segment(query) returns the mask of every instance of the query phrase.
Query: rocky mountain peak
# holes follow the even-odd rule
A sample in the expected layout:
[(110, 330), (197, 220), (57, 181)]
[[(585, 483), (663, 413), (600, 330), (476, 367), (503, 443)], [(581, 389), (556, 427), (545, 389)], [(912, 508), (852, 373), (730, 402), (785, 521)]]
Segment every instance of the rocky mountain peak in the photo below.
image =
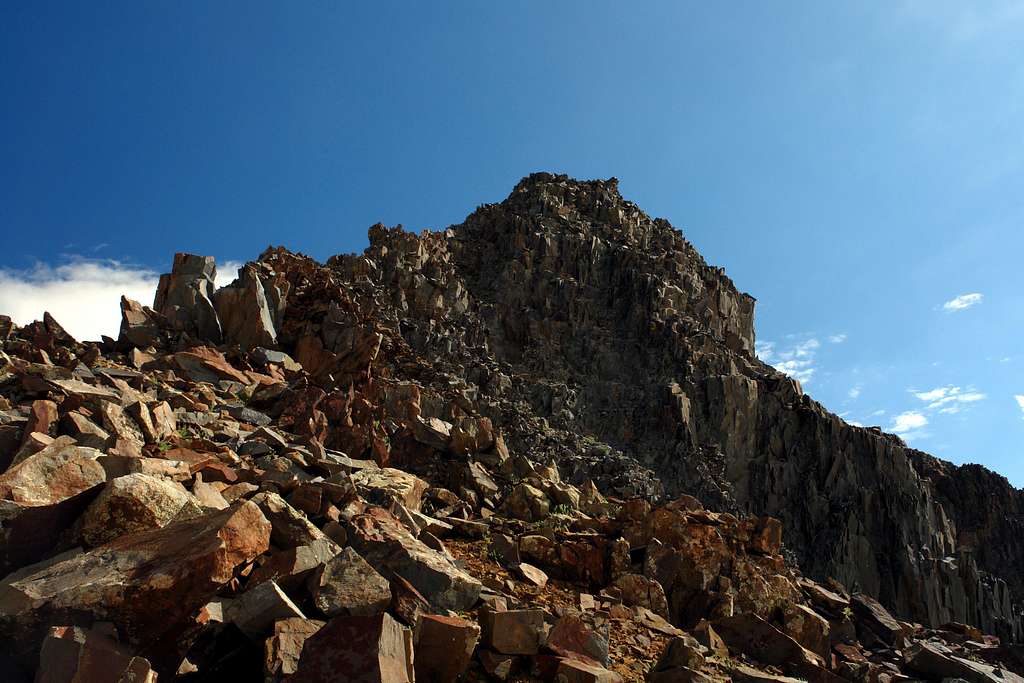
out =
[[(0, 317), (0, 567), (0, 629), (20, 663), (34, 670), (42, 648), (84, 663), (100, 648), (129, 669), (144, 660), (164, 675), (211, 681), (257, 643), (256, 673), (272, 680), (329, 680), (339, 662), (372, 672), (367, 680), (505, 679), (518, 671), (546, 680), (788, 679), (760, 669), (766, 664), (811, 681), (960, 677), (994, 683), (1019, 664), (1024, 563), (1022, 494), (985, 468), (955, 466), (911, 449), (895, 436), (848, 425), (754, 355), (754, 303), (665, 220), (651, 218), (620, 195), (616, 179), (587, 181), (537, 172), (521, 180), (503, 202), (481, 206), (458, 225), (419, 234), (375, 224), (366, 251), (318, 260), (272, 246), (218, 289), (211, 257), (178, 253), (151, 306), (123, 298), (120, 337), (97, 343), (76, 342), (49, 316), (22, 329)], [(86, 631), (99, 621), (112, 622), (117, 633)], [(109, 586), (131, 586), (133, 599), (114, 596)], [(358, 657), (342, 646), (359, 633)], [(187, 577), (176, 568), (181, 560), (199, 568)], [(146, 603), (160, 607), (164, 623), (146, 611)], [(447, 657), (451, 641), (465, 656)]]

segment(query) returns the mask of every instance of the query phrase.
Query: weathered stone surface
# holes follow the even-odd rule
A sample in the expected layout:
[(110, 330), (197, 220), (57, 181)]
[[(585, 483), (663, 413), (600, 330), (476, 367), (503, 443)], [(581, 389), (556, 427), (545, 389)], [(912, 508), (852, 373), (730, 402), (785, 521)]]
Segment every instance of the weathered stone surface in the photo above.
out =
[(669, 617), (668, 605), (664, 590), (656, 580), (637, 574), (624, 574), (617, 579), (614, 584), (621, 592), (624, 604), (631, 606), (642, 606), (665, 618)]
[(257, 505), (272, 525), (272, 541), (275, 546), (285, 549), (308, 545), (323, 541), (334, 543), (325, 534), (307, 519), (305, 515), (291, 506), (279, 494), (266, 492), (258, 494), (250, 500)]
[(391, 602), (392, 595), (389, 583), (352, 548), (346, 548), (325, 563), (310, 579), (310, 591), (315, 605), (320, 612), (328, 617), (343, 615), (370, 616), (384, 612)]
[(423, 494), (428, 487), (428, 483), (415, 476), (394, 468), (383, 468), (381, 469), (366, 469), (355, 472), (351, 476), (352, 481), (361, 495), (368, 501), (377, 505), (388, 506), (392, 500), (411, 510), (420, 510)]
[(305, 618), (301, 611), (272, 579), (250, 588), (229, 603), (224, 612), (225, 621), (235, 624), (240, 630), (252, 639), (261, 641), (270, 634), (278, 620), (299, 619)]
[(0, 632), (12, 645), (12, 650), (23, 656), (38, 647), (46, 623), (82, 624), (98, 620), (115, 622), (120, 633), (142, 649), (156, 645), (182, 627), (185, 619), (213, 596), (216, 591), (231, 579), (237, 567), (268, 549), (270, 525), (254, 504), (247, 502), (224, 511), (155, 530), (121, 537), (99, 548), (34, 571), (25, 572), (0, 587)]
[(264, 672), (266, 676), (274, 679), (295, 673), (306, 640), (322, 628), (326, 622), (317, 620), (296, 618), (285, 618), (274, 623), (274, 635), (265, 641), (264, 666)]
[(544, 492), (526, 483), (520, 483), (508, 495), (502, 503), (502, 511), (512, 517), (529, 522), (540, 520), (548, 515), (550, 508), (550, 503)]
[(790, 604), (783, 610), (783, 631), (804, 647), (820, 656), (823, 661), (827, 661), (831, 649), (830, 640), (830, 626), (828, 621), (808, 607), (798, 604)]
[(293, 591), (303, 584), (313, 573), (338, 553), (341, 549), (332, 539), (322, 539), (305, 545), (279, 550), (275, 552), (255, 569), (249, 579), (250, 586), (272, 579), (286, 591)]
[(852, 597), (850, 603), (857, 620), (865, 625), (873, 632), (889, 644), (895, 644), (902, 633), (902, 627), (882, 605), (869, 596), (859, 594)]
[(179, 352), (173, 355), (175, 364), (190, 379), (197, 382), (216, 383), (222, 379), (248, 384), (250, 380), (247, 376), (232, 366), (219, 351), (210, 347), (198, 347), (186, 352)]
[(180, 485), (145, 474), (129, 474), (110, 480), (82, 516), (82, 537), (90, 546), (97, 546), (123, 535), (162, 527), (174, 520), (184, 512), (191, 518), (201, 513), (195, 501)]
[(572, 659), (564, 659), (558, 663), (554, 680), (558, 683), (623, 683), (622, 675), (592, 664)]
[(443, 555), (429, 548), (414, 537), (392, 515), (382, 508), (372, 507), (366, 513), (355, 516), (350, 523), (350, 543), (359, 553), (386, 578), (395, 574), (402, 576), (424, 596), (436, 609), (465, 610), (475, 603), (481, 589), (480, 582), (459, 569)]
[(111, 439), (110, 434), (85, 416), (77, 412), (69, 412), (62, 422), (63, 432), (75, 439), (78, 445), (100, 450), (104, 450), (110, 443)]
[[(699, 643), (690, 636), (678, 636), (670, 639), (666, 644), (665, 648), (654, 667), (654, 672), (671, 672), (678, 669), (699, 670), (705, 666), (705, 659), (699, 650)], [(680, 672), (680, 677), (691, 677), (690, 672)], [(662, 676), (664, 680), (669, 680), (669, 676)]]
[(120, 326), (119, 340), (139, 348), (145, 348), (155, 345), (160, 337), (160, 326), (155, 313), (150, 309), (144, 307), (138, 302), (122, 296), (120, 302), (120, 307), (122, 318)]
[(288, 683), (332, 683), (341, 680), (357, 683), (414, 683), (412, 634), (384, 612), (374, 616), (341, 616), (333, 619), (305, 642), (296, 672)]
[(731, 651), (741, 652), (766, 664), (800, 667), (807, 664), (819, 666), (823, 663), (816, 654), (804, 648), (792, 638), (754, 614), (741, 614), (715, 621), (713, 626), (726, 643)]
[(500, 653), (514, 655), (532, 655), (538, 652), (544, 635), (542, 629), (546, 612), (540, 609), (523, 609), (525, 610), (493, 611), (484, 611), (481, 615), (482, 641), (485, 646)]
[(578, 616), (567, 614), (559, 619), (548, 633), (544, 644), (545, 648), (563, 657), (579, 659), (582, 657), (584, 661), (596, 663), (606, 667), (609, 663), (608, 626), (601, 629), (595, 628), (587, 624)]
[(414, 659), (416, 675), (420, 681), (435, 681), (439, 683), (454, 683), (468, 667), (480, 635), (480, 629), (478, 625), (465, 619), (440, 615), (424, 615), (418, 624)]

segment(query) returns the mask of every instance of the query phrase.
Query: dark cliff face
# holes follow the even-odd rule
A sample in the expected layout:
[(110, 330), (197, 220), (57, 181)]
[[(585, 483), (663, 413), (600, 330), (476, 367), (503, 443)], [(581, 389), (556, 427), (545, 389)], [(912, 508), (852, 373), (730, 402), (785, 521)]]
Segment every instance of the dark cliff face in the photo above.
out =
[[(540, 462), (556, 461), (564, 476), (577, 483), (589, 478), (616, 495), (669, 496), (690, 492), (712, 508), (771, 515), (783, 520), (785, 542), (806, 573), (821, 580), (829, 576), (873, 595), (906, 618), (933, 625), (964, 621), (1005, 637), (1021, 638), (1021, 620), (1012, 598), (1024, 592), (1024, 515), (1020, 494), (1002, 478), (976, 466), (956, 467), (906, 447), (897, 437), (849, 425), (806, 396), (798, 384), (754, 357), (754, 299), (738, 290), (720, 268), (711, 267), (669, 222), (651, 218), (619, 195), (615, 180), (582, 182), (540, 172), (523, 179), (503, 203), (481, 206), (460, 225), (419, 235), (375, 225), (364, 254), (334, 256), (325, 266), (281, 249), (269, 249), (234, 287), (264, 308), (223, 331), (229, 343), (271, 336), (314, 376), (324, 424), (315, 427), (329, 444), (357, 457), (410, 458), (389, 442), (386, 413), (371, 407), (391, 400), (375, 394), (366, 359), (374, 357), (379, 374), (423, 386), (423, 414), (457, 422), (456, 405), (489, 418), (514, 451)], [(198, 334), (198, 319), (185, 331)]]

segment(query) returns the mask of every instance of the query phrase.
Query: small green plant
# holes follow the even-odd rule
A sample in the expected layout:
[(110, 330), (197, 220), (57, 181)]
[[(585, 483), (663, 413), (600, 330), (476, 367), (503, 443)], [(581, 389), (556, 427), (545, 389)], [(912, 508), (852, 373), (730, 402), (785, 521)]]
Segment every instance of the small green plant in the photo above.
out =
[(852, 610), (849, 606), (842, 608), (842, 613), (845, 618), (850, 619), (852, 618), (853, 614)]
[(184, 439), (188, 439), (193, 437), (193, 434), (190, 428), (186, 426), (182, 426), (177, 430), (177, 434)]
[(172, 449), (173, 445), (169, 442), (165, 440), (160, 442), (157, 447), (159, 452), (163, 454)]
[(570, 505), (562, 503), (554, 506), (551, 510), (552, 514), (561, 515), (572, 515), (573, 509)]

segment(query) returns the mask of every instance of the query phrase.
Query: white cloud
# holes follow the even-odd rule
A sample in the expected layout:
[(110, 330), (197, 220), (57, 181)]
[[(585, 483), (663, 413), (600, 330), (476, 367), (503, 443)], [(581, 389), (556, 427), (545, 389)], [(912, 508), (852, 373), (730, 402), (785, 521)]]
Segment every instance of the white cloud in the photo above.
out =
[(1024, 395), (1015, 395), (1014, 398), (1016, 402), (1022, 411), (1023, 413), (1024, 411)]
[(982, 293), (970, 293), (958, 296), (942, 304), (942, 308), (948, 312), (953, 312), (967, 309), (981, 303), (984, 297)]
[(892, 425), (890, 427), (890, 431), (908, 440), (921, 437), (926, 435), (921, 431), (929, 422), (927, 417), (920, 412), (912, 411), (906, 411), (894, 417)]
[(158, 274), (148, 269), (110, 260), (75, 259), (68, 263), (56, 266), (40, 263), (27, 270), (0, 269), (0, 313), (8, 315), (20, 326), (40, 319), (47, 310), (77, 340), (98, 340), (101, 335), (117, 336), (120, 323), (119, 299), (122, 294), (151, 306), (158, 279)]
[(829, 336), (828, 339), (829, 343), (837, 344), (845, 342), (847, 338), (847, 334), (843, 333), (841, 334), (837, 334)]
[(861, 394), (862, 390), (860, 384), (851, 388), (848, 392), (848, 397), (851, 399), (857, 399)]
[(956, 386), (948, 385), (924, 392), (910, 391), (916, 398), (927, 403), (926, 409), (944, 414), (954, 414), (959, 412), (964, 405), (977, 402), (988, 398), (985, 394), (969, 388), (965, 390)]
[[(108, 259), (90, 259), (74, 257), (67, 263), (56, 265), (38, 263), (28, 270), (0, 269), (0, 314), (8, 315), (20, 326), (42, 318), (44, 312), (49, 312), (77, 340), (98, 340), (103, 335), (117, 337), (120, 324), (119, 300), (122, 294), (145, 305), (152, 305), (159, 274), (146, 268)], [(223, 286), (235, 278), (240, 262), (227, 260), (218, 270), (216, 285)]]
[(872, 417), (876, 417), (884, 415), (887, 411), (883, 409), (878, 409), (880, 410), (873, 411), (871, 414)]

